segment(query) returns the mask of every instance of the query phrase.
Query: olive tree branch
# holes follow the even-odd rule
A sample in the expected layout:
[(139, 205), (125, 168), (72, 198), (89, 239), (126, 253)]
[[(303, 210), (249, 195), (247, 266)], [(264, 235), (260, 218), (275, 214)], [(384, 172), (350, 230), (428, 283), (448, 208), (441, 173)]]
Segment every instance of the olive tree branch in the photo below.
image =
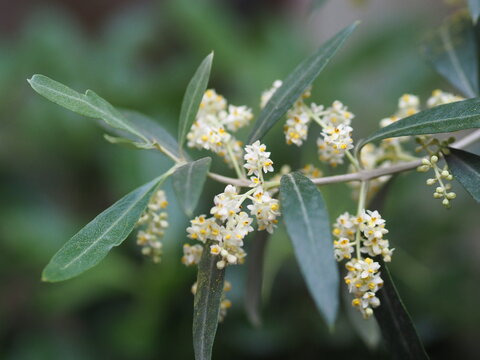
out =
[[(379, 168), (371, 170), (362, 170), (351, 173), (311, 179), (314, 184), (319, 185), (323, 185), (346, 182), (357, 181), (366, 181), (383, 176), (411, 170), (416, 168), (422, 164), (421, 159), (412, 161), (399, 163), (395, 165), (383, 168)], [(248, 180), (231, 178), (218, 174), (210, 172), (209, 177), (221, 183), (230, 184), (241, 187), (247, 187), (251, 184)], [(480, 139), (480, 129), (474, 131), (449, 146), (459, 149), (465, 148)], [(279, 185), (271, 183), (269, 187), (274, 187)]]

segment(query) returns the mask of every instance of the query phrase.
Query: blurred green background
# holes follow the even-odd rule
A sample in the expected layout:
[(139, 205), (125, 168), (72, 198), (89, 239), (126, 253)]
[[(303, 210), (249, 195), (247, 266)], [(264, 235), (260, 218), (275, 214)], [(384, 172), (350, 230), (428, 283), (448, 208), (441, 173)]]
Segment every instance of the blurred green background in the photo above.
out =
[[(194, 268), (185, 268), (179, 261), (188, 220), (177, 207), (169, 183), (165, 185), (170, 201), (170, 226), (165, 239), (165, 253), (161, 265), (154, 265), (140, 255), (132, 236), (94, 269), (66, 283), (50, 284), (40, 283), (41, 270), (60, 246), (87, 222), (127, 192), (159, 174), (171, 164), (159, 154), (108, 144), (94, 122), (68, 112), (35, 94), (25, 80), (35, 73), (47, 75), (80, 91), (90, 88), (117, 106), (138, 110), (158, 119), (172, 134), (175, 130), (183, 92), (196, 67), (209, 51), (216, 51), (210, 85), (235, 105), (248, 104), (258, 114), (259, 95), (277, 78), (283, 78), (299, 61), (332, 35), (355, 20), (363, 20), (360, 28), (316, 81), (312, 100), (326, 105), (339, 98), (356, 116), (353, 123), (356, 140), (376, 129), (379, 120), (394, 113), (398, 97), (409, 91), (425, 100), (434, 88), (453, 90), (419, 57), (418, 44), (424, 34), (437, 26), (456, 8), (441, 1), (349, 0), (171, 0), (157, 1), (112, 0), (0, 1), (0, 359), (193, 359), (191, 342), (192, 296), (189, 290), (196, 277)], [(478, 359), (480, 278), (479, 208), (458, 184), (454, 184), (458, 197), (448, 212), (431, 195), (431, 190), (424, 185), (425, 175), (411, 173), (398, 176), (392, 186), (383, 211), (396, 253), (390, 270), (431, 357), (437, 359)], [(214, 352), (215, 359), (250, 359), (389, 358), (382, 345), (370, 350), (360, 340), (342, 309), (334, 333), (329, 333), (315, 309), (302, 280), (282, 226), (268, 244), (266, 263), (266, 294), (263, 309), (263, 327), (256, 328), (249, 324), (243, 307), (247, 266), (230, 267), (227, 276), (234, 285), (230, 297), (234, 303), (224, 323), (219, 326)], [(278, 171), (283, 163), (296, 168), (308, 161), (318, 165), (314, 135), (302, 149), (285, 145), (280, 123), (265, 139)], [(355, 207), (346, 185), (322, 187), (333, 218)], [(210, 180), (196, 213), (209, 211), (213, 195), (223, 188)], [(229, 172), (217, 158), (215, 171)]]

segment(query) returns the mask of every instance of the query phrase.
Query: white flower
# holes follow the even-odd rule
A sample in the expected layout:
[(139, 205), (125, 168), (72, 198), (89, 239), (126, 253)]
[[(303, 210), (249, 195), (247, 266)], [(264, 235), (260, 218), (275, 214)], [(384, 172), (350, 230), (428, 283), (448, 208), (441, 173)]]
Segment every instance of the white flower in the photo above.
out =
[(212, 89), (208, 89), (205, 93), (200, 104), (199, 115), (201, 116), (207, 113), (217, 113), (221, 111), (226, 109), (227, 103), (224, 97), (218, 94)]
[(267, 230), (267, 232), (272, 233), (278, 222), (277, 218), (280, 214), (279, 209), (279, 201), (271, 197), (269, 193), (264, 191), (262, 187), (258, 187), (254, 193), (254, 199), (251, 205), (248, 205), (248, 210), (255, 216), (257, 220), (258, 230)]
[(354, 244), (347, 238), (340, 238), (339, 240), (335, 240), (334, 243), (334, 255), (337, 261), (340, 261), (344, 259), (350, 259), (352, 254), (354, 250)]
[(230, 216), (240, 211), (240, 208), (237, 199), (238, 194), (236, 188), (232, 185), (227, 185), (223, 193), (219, 194), (214, 197), (214, 202), (215, 206), (211, 208), (210, 212), (214, 217), (224, 221)]
[(147, 208), (138, 221), (136, 226), (144, 226), (144, 229), (139, 231), (137, 234), (137, 245), (142, 246), (142, 255), (150, 256), (155, 263), (159, 263), (162, 253), (162, 246), (161, 239), (164, 235), (166, 229), (169, 225), (167, 220), (168, 216), (167, 212), (163, 211), (167, 206), (168, 204), (164, 190), (158, 190), (154, 195), (148, 204)]
[(310, 121), (310, 117), (305, 113), (300, 113), (298, 114), (290, 114), (287, 119), (286, 123), (284, 126), (284, 132), (286, 139), (287, 144), (294, 144), (300, 147), (307, 138), (308, 132), (308, 126)]
[(202, 246), (198, 244), (194, 245), (184, 244), (183, 247), (183, 252), (184, 254), (181, 260), (183, 264), (187, 265), (185, 266), (195, 265), (199, 263), (203, 252), (203, 246)]
[(353, 240), (355, 235), (356, 230), (355, 217), (346, 212), (337, 218), (335, 223), (333, 226), (333, 235), (339, 238), (348, 238), (349, 240)]
[(374, 294), (383, 286), (383, 282), (378, 271), (381, 266), (370, 258), (366, 258), (365, 260), (356, 258), (346, 263), (346, 267), (349, 273), (344, 278), (350, 293), (354, 294), (354, 298), (351, 305), (359, 310), (365, 318), (370, 317), (373, 313), (372, 307), (376, 307), (380, 305), (380, 301)]
[(191, 220), (191, 226), (187, 228), (188, 237), (195, 240), (198, 240), (204, 243), (212, 236), (212, 229), (215, 230), (215, 218), (206, 218), (205, 215), (200, 215)]
[(333, 102), (332, 106), (326, 109), (324, 112), (325, 113), (322, 119), (327, 126), (336, 127), (340, 125), (346, 125), (346, 126), (350, 125), (351, 121), (354, 117), (354, 114), (348, 111), (346, 106), (345, 106), (338, 100)]
[(252, 110), (245, 106), (238, 106), (228, 105), (228, 113), (222, 114), (222, 122), (227, 128), (229, 130), (234, 132), (243, 127), (249, 124), (253, 117)]
[(247, 145), (245, 148), (246, 153), (244, 156), (245, 162), (244, 166), (248, 171), (248, 176), (254, 174), (259, 177), (260, 177), (262, 173), (273, 172), (273, 163), (270, 159), (270, 152), (266, 152), (266, 146), (260, 143), (259, 139), (256, 142), (251, 145)]
[(427, 100), (427, 105), (429, 108), (441, 105), (450, 103), (464, 100), (464, 98), (455, 95), (447, 92), (443, 92), (443, 91), (437, 89), (432, 92), (432, 96)]
[(353, 148), (353, 141), (351, 137), (351, 133), (353, 129), (350, 126), (343, 124), (336, 126), (329, 126), (325, 127), (317, 141), (319, 156), (320, 160), (328, 162), (333, 166), (343, 163), (343, 158), (346, 152), (347, 151)]

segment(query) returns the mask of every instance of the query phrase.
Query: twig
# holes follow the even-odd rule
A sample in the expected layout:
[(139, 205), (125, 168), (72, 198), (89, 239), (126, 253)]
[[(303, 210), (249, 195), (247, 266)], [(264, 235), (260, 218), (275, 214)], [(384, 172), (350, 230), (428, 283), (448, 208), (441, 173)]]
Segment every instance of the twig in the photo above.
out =
[[(356, 181), (366, 181), (383, 176), (406, 171), (414, 169), (421, 165), (421, 160), (416, 160), (414, 161), (400, 163), (389, 167), (370, 170), (364, 170), (352, 173), (318, 178), (311, 179), (314, 184), (319, 185), (324, 185), (336, 183)], [(480, 139), (480, 130), (476, 130), (450, 145), (452, 147), (459, 149), (465, 148)], [(248, 187), (250, 183), (248, 180), (238, 179), (228, 177), (214, 173), (209, 173), (210, 178), (222, 183), (235, 185), (241, 187)]]

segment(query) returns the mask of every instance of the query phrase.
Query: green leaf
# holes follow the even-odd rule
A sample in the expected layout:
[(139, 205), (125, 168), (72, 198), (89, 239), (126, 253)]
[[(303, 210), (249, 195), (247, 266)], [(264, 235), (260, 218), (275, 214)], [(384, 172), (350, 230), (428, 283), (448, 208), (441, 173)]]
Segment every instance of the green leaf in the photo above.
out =
[(45, 76), (36, 74), (28, 81), (33, 89), (38, 93), (53, 102), (81, 115), (89, 117), (101, 119), (114, 128), (125, 131), (134, 135), (144, 142), (149, 142), (141, 133), (136, 130), (124, 116), (109, 103), (90, 90), (87, 90), (85, 94), (81, 94), (60, 83), (53, 80)]
[(221, 299), (223, 291), (224, 281), (225, 269), (218, 269), (216, 265), (218, 257), (210, 253), (210, 248), (211, 242), (206, 243), (198, 268), (197, 287), (194, 302), (193, 329), (193, 341), (195, 357), (196, 360), (211, 360), (212, 349), (217, 328)]
[(138, 148), (147, 149), (158, 148), (172, 158), (177, 159), (183, 158), (180, 153), (178, 145), (175, 139), (155, 121), (146, 116), (134, 111), (124, 110), (117, 110), (105, 100), (90, 90), (87, 90), (85, 94), (81, 94), (60, 83), (42, 75), (35, 75), (28, 81), (33, 89), (46, 98), (78, 114), (97, 119), (104, 120), (100, 124), (116, 135), (120, 136), (119, 138), (108, 136), (107, 140), (113, 143), (128, 143)]
[(330, 327), (334, 324), (338, 307), (338, 297), (339, 277), (337, 265), (334, 259), (333, 246), (331, 235), (329, 217), (322, 196), (313, 183), (300, 173), (296, 172), (282, 176), (281, 181), (280, 192), (283, 216), (290, 237), (292, 241), (297, 260), (311, 294), (320, 312)]
[[(178, 144), (175, 138), (156, 121), (143, 114), (129, 110), (122, 110), (122, 113), (137, 130), (140, 133), (148, 140), (148, 144), (138, 144), (135, 146), (142, 148), (151, 148), (155, 146), (159, 148), (163, 152), (172, 158), (179, 159), (186, 158), (188, 161), (188, 156), (180, 154)], [(114, 133), (131, 140), (135, 141), (135, 137), (124, 131), (113, 129)]]
[(425, 110), (408, 117), (399, 120), (390, 125), (380, 129), (361, 142), (358, 149), (367, 143), (388, 138), (411, 135), (416, 135), (442, 133), (452, 132), (472, 128), (480, 128), (480, 98), (476, 98), (438, 106)]
[(438, 72), (467, 97), (473, 97), (477, 96), (479, 88), (478, 81), (478, 66), (477, 47), (475, 37), (475, 32), (470, 17), (464, 13), (459, 13), (450, 18), (442, 27), (428, 37), (421, 46), (422, 53)]
[(167, 173), (140, 187), (125, 196), (100, 214), (77, 233), (54, 255), (44, 270), (42, 276), (43, 281), (55, 282), (70, 279), (97, 265), (108, 253), (112, 248), (121, 244), (127, 237), (133, 229), (137, 221), (147, 206), (150, 199), (158, 187), (169, 174)]
[(183, 165), (176, 170), (172, 177), (172, 183), (177, 199), (185, 213), (189, 217), (191, 217), (201, 195), (211, 163), (211, 158), (207, 157)]
[(474, 24), (476, 24), (480, 15), (480, 0), (468, 0), (468, 4), (470, 11), (471, 16)]
[(384, 262), (379, 259), (382, 270), (383, 287), (377, 292), (381, 305), (374, 309), (374, 313), (381, 330), (384, 339), (391, 355), (396, 359), (408, 359), (413, 360), (428, 359), (428, 356), (418, 335), (411, 319), (402, 301), (399, 296), (387, 267)]
[(447, 162), (454, 176), (478, 203), (480, 201), (480, 156), (472, 153), (461, 150), (450, 148), (450, 154), (446, 156)]
[(267, 245), (270, 234), (266, 231), (257, 231), (248, 252), (247, 265), (247, 279), (245, 293), (245, 309), (250, 322), (255, 326), (260, 326), (262, 321), (260, 310), (262, 299), (262, 294), (264, 270), (265, 249)]
[(206, 90), (208, 84), (213, 58), (213, 51), (203, 60), (190, 81), (186, 89), (182, 104), (179, 121), (178, 140), (180, 150), (183, 146), (186, 135), (191, 127), (197, 114), (203, 96)]
[(292, 106), (306, 89), (316, 78), (357, 26), (358, 21), (342, 30), (324, 44), (311, 56), (299, 64), (288, 76), (283, 82), (282, 86), (275, 92), (262, 111), (254, 125), (248, 140), (250, 144), (263, 137), (268, 131)]

